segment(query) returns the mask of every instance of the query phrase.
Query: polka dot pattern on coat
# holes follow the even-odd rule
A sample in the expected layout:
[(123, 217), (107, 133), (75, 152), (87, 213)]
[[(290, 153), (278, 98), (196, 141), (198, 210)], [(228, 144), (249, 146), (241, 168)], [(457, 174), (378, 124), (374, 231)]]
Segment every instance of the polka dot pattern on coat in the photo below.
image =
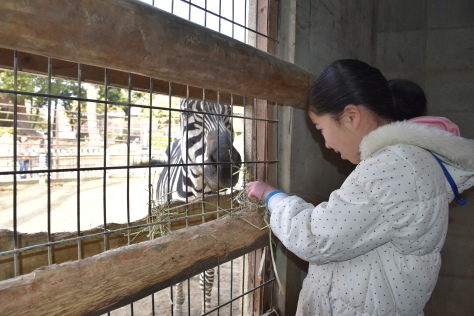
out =
[(359, 164), (339, 189), (331, 194), (328, 201), (315, 206), (293, 195), (283, 200), (272, 210), (271, 221), (272, 230), (288, 249), (311, 264), (303, 286), (298, 304), (298, 315), (420, 315), (435, 285), (441, 264), (439, 252), (445, 240), (448, 221), (448, 204), (450, 200), (443, 172), (430, 153), (416, 146), (404, 145), (394, 145), (381, 150)]

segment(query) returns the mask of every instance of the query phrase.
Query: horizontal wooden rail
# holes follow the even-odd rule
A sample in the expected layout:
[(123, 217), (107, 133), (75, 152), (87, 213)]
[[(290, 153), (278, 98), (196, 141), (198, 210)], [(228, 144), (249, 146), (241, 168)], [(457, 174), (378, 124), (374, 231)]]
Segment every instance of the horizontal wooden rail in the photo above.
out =
[[(174, 201), (152, 211), (151, 217), (147, 217), (130, 223), (108, 223), (106, 227), (107, 234), (106, 245), (104, 245), (104, 230), (102, 226), (82, 231), (79, 237), (76, 232), (61, 232), (49, 234), (47, 232), (27, 233), (17, 232), (16, 236), (12, 230), (0, 230), (0, 281), (15, 277), (15, 259), (13, 255), (15, 251), (15, 237), (17, 238), (18, 268), (21, 275), (29, 273), (43, 266), (48, 265), (48, 251), (44, 250), (49, 246), (54, 259), (54, 263), (58, 264), (78, 259), (79, 247), (83, 259), (102, 253), (104, 248), (111, 249), (129, 245), (128, 231), (133, 237), (133, 243), (143, 242), (150, 239), (148, 235), (151, 230), (156, 238), (160, 236), (158, 222), (166, 222), (164, 231), (173, 231), (202, 224), (228, 214), (228, 210), (236, 206), (231, 195), (225, 194), (218, 195), (206, 195), (204, 200), (198, 199), (186, 203), (182, 201)], [(62, 182), (59, 178), (58, 183)]]
[(91, 315), (100, 315), (104, 312), (127, 304), (193, 276), (205, 270), (241, 256), (248, 252), (268, 245), (268, 229), (259, 229), (265, 226), (261, 212), (254, 210), (244, 210), (211, 222), (179, 230), (171, 234), (153, 240), (108, 251), (86, 259), (49, 266), (19, 277), (0, 282), (0, 315), (7, 315)]
[[(167, 81), (163, 80), (155, 79), (150, 80), (150, 77), (136, 74), (131, 74), (129, 78), (127, 73), (107, 68), (107, 85), (110, 87), (116, 87), (143, 91), (180, 97), (188, 97), (196, 99), (203, 99), (203, 89), (176, 83), (171, 84)], [(47, 57), (25, 52), (18, 52), (17, 59), (17, 68), (19, 72), (23, 72), (35, 74), (42, 76), (48, 76), (49, 61)], [(79, 78), (78, 64), (60, 59), (51, 59), (50, 64), (52, 77), (75, 81)], [(81, 81), (95, 84), (104, 85), (105, 81), (105, 67), (99, 67), (83, 64), (81, 64)], [(235, 105), (248, 105), (248, 101), (244, 100), (244, 97), (234, 94), (220, 92), (218, 96), (215, 90), (206, 89), (205, 94), (206, 100)], [(0, 48), (0, 68), (14, 70), (14, 51), (10, 49)]]
[(53, 0), (23, 1), (11, 0), (1, 0), (0, 5), (0, 47), (100, 67), (107, 68), (197, 87), (263, 99), (300, 108), (304, 107), (308, 90), (316, 76), (293, 64), (233, 39), (155, 8), (142, 2), (127, 0), (79, 0), (75, 1)]

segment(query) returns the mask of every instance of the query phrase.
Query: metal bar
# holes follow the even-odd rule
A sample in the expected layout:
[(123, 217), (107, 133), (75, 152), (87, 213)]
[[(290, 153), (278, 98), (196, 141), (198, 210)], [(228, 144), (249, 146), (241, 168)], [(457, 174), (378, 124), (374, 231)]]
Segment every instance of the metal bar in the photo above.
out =
[[(128, 89), (128, 111), (127, 115), (128, 119), (127, 134), (127, 165), (126, 172), (127, 170), (126, 179), (126, 201), (127, 222), (127, 226), (130, 226), (130, 162), (131, 140), (131, 135), (132, 117), (131, 115), (132, 107), (130, 106), (131, 102), (131, 94), (132, 80), (130, 72), (128, 75), (128, 84), (129, 82)], [(129, 230), (127, 236), (128, 240), (128, 244), (130, 244), (130, 235)], [(104, 137), (106, 140), (107, 145), (107, 133)], [(108, 116), (105, 116), (106, 121)]]
[[(14, 249), (16, 250), (18, 247), (18, 232), (17, 228), (18, 224), (18, 193), (17, 176), (18, 146), (17, 140), (18, 138), (18, 102), (17, 93), (14, 96), (14, 106), (13, 123), (14, 127), (13, 136), (14, 134), (13, 142), (13, 146), (14, 150), (13, 155), (14, 161), (13, 170), (14, 168), (13, 183), (14, 181), (13, 190), (13, 227)], [(18, 52), (14, 50), (14, 90), (16, 91), (18, 88)], [(19, 264), (18, 255), (19, 254), (15, 253), (14, 258), (14, 275), (17, 276), (19, 275)]]
[[(233, 94), (231, 94), (231, 117), (230, 115), (231, 124), (232, 128), (234, 125), (234, 121), (233, 112), (234, 114), (233, 108), (234, 110), (233, 103)], [(234, 187), (232, 187), (230, 188), (231, 192), (231, 207), (233, 207), (234, 193)], [(233, 147), (231, 147), (231, 151), (230, 154), (232, 158), (233, 156)], [(233, 173), (233, 169), (231, 169), (232, 171)], [(234, 135), (231, 136), (234, 137)], [(238, 172), (240, 172), (239, 170)], [(235, 131), (234, 132), (235, 134)]]
[[(245, 23), (247, 26), (249, 23), (249, 17), (247, 11), (247, 5), (248, 1), (245, 1), (244, 10), (244, 17), (246, 22)], [(244, 42), (247, 43), (247, 32), (244, 32)]]
[[(111, 166), (106, 168), (102, 167), (85, 167), (80, 169), (80, 171), (97, 171), (118, 170), (122, 170), (128, 168), (123, 166)], [(163, 166), (195, 166), (227, 164), (231, 164), (231, 162), (207, 162), (205, 163), (199, 163), (179, 164), (167, 164)], [(260, 161), (253, 160), (249, 161), (244, 161), (241, 163), (248, 164), (272, 164), (279, 163), (279, 160)], [(73, 172), (77, 171), (77, 168), (63, 168), (61, 169), (55, 169), (55, 173), (68, 172)], [(28, 170), (30, 171), (24, 171), (22, 172), (28, 174), (32, 173), (36, 173), (47, 172), (47, 169), (39, 169), (34, 171)], [(129, 169), (138, 169), (149, 168), (149, 164), (144, 166), (130, 166)], [(0, 175), (10, 175), (13, 173), (10, 171), (1, 171)], [(163, 167), (161, 165), (157, 165), (157, 167)]]
[[(262, 290), (260, 296), (260, 300), (259, 304), (260, 308), (259, 313), (261, 315), (263, 315), (264, 311), (264, 306), (265, 292), (265, 288), (262, 288)], [(265, 265), (266, 259), (267, 251), (266, 247), (261, 250), (262, 255), (261, 260), (261, 264)], [(263, 269), (258, 273), (261, 273), (262, 279), (264, 283), (265, 281), (265, 267), (263, 267)]]
[[(238, 26), (246, 30), (254, 33), (258, 35), (263, 36), (268, 39), (274, 41), (275, 43), (279, 43), (279, 40), (277, 39), (257, 31), (257, 30), (253, 29), (241, 24), (236, 22), (232, 19), (233, 20), (224, 17), (220, 14), (222, 13), (220, 11), (219, 14), (213, 12), (204, 7), (204, 8), (189, 1), (185, 0), (180, 0), (183, 2), (187, 3), (191, 6), (195, 7), (205, 12), (215, 16), (221, 19), (231, 23), (233, 25)], [(219, 5), (219, 10), (221, 9), (221, 5)], [(220, 30), (220, 22), (219, 24), (219, 32)]]
[(188, 315), (191, 315), (191, 298), (190, 283), (190, 279), (188, 279), (186, 280), (187, 288), (188, 292), (187, 290), (188, 304), (187, 305), (188, 311)]
[[(186, 162), (185, 171), (186, 179), (189, 175), (189, 167), (188, 169), (189, 161), (189, 151), (186, 151), (186, 159), (185, 164)], [(186, 148), (188, 148), (189, 134), (189, 130), (190, 129), (186, 128)], [(186, 127), (189, 123), (189, 117), (190, 116), (186, 115)], [(186, 92), (187, 96), (186, 96), (188, 99), (189, 95), (189, 86), (187, 86)], [(188, 297), (190, 292), (189, 289), (189, 279), (188, 281)], [(187, 195), (185, 200), (186, 202), (187, 204), (189, 199)], [(189, 212), (188, 207), (186, 207), (186, 214)], [(189, 310), (188, 312), (190, 315), (190, 306), (188, 306)], [(190, 304), (190, 300), (188, 298), (188, 305)], [(188, 225), (189, 223), (187, 222), (186, 224)]]
[[(172, 128), (171, 130), (172, 112), (171, 108), (172, 100), (172, 84), (173, 83), (169, 82), (168, 99), (168, 123), (169, 121), (168, 130), (168, 148), (167, 146), (168, 154), (167, 152), (168, 157), (167, 166), (168, 170), (167, 177), (167, 192), (171, 192), (171, 178), (170, 165), (172, 156), (171, 151), (171, 140)], [(173, 285), (169, 286), (169, 290), (171, 313), (172, 316), (174, 315), (174, 294)], [(166, 221), (170, 230), (171, 224), (169, 221)], [(174, 6), (174, 0), (172, 2), (172, 6)]]
[[(205, 174), (205, 155), (203, 152), (201, 166), (202, 170), (201, 187), (204, 188), (205, 182), (204, 184)], [(203, 132), (204, 137), (202, 137), (202, 148), (205, 148), (205, 142), (206, 128), (206, 124), (205, 124), (207, 116), (203, 115), (202, 117), (203, 121), (202, 126), (203, 124), (203, 129), (202, 134)], [(206, 102), (206, 90), (202, 88), (203, 96), (202, 100)], [(203, 204), (201, 211), (203, 215), (205, 213), (204, 206)], [(202, 217), (202, 223), (204, 223), (205, 222), (204, 215)], [(202, 195), (200, 200), (204, 200), (204, 195)]]
[(152, 316), (155, 316), (155, 302), (154, 293), (152, 293), (151, 296), (152, 314)]
[(188, 5), (188, 20), (191, 20), (191, 5)]
[[(270, 25), (269, 21), (270, 13), (270, 0), (267, 0), (266, 18), (265, 20), (266, 28), (266, 37), (267, 39), (272, 38), (268, 35), (270, 34), (269, 29)], [(267, 46), (267, 50), (268, 52), (268, 48)]]
[[(258, 179), (258, 169), (259, 155), (258, 139), (259, 137), (259, 126), (258, 121), (252, 120), (254, 124), (254, 129), (252, 132), (252, 136), (254, 136), (255, 142), (254, 146), (255, 148), (255, 157), (256, 161), (254, 164), (253, 173), (254, 171), (254, 180), (265, 180), (263, 179)], [(253, 117), (257, 117), (257, 101), (254, 97), (254, 99), (252, 99), (253, 104), (252, 108), (253, 112)], [(265, 164), (262, 165), (265, 166)]]
[[(221, 295), (220, 286), (221, 286), (220, 279), (221, 281), (220, 277), (221, 273), (220, 272), (220, 265), (218, 265), (217, 268), (217, 305), (220, 306), (220, 293)], [(220, 307), (217, 311), (217, 315), (219, 316), (220, 314)]]
[(231, 260), (230, 265), (230, 273), (231, 277), (230, 286), (230, 301), (229, 314), (232, 315), (232, 311), (233, 293), (233, 275), (234, 260)]
[[(266, 122), (263, 122), (264, 126), (265, 138), (265, 144), (264, 160), (268, 160), (269, 158), (269, 134), (268, 121), (264, 121)], [(265, 118), (268, 119), (269, 106), (268, 102), (266, 102), (265, 107)], [(268, 167), (269, 166), (265, 166), (265, 172), (266, 172), (265, 176), (265, 180), (268, 181), (269, 177), (269, 173), (270, 171)]]
[[(171, 136), (172, 132), (171, 125), (170, 123), (168, 126), (168, 143), (167, 150), (168, 160), (166, 166), (168, 167), (167, 182), (167, 192), (171, 192), (171, 174), (170, 170), (171, 160)], [(172, 119), (172, 112), (171, 108), (172, 100), (171, 102), (172, 88), (172, 84), (173, 83), (169, 82), (168, 101), (168, 122), (171, 123)]]
[(205, 12), (207, 11), (207, 2), (208, 4), (207, 0), (205, 0), (205, 10), (204, 9), (205, 15), (204, 13), (205, 18), (204, 22), (204, 26), (207, 27), (207, 13), (209, 12)]
[[(53, 159), (51, 153), (52, 127), (51, 120), (51, 98), (48, 98), (48, 151), (47, 155), (48, 169), (47, 174), (48, 180), (52, 179), (51, 178), (51, 172)], [(51, 181), (48, 181), (47, 182), (47, 228), (47, 239), (49, 243), (51, 240), (51, 215), (52, 217), (51, 206), (52, 203), (51, 198)], [(52, 66), (51, 63), (51, 59), (52, 58), (48, 57), (48, 89), (47, 87), (48, 94), (51, 94)], [(52, 248), (48, 246), (48, 265), (53, 265), (52, 254)], [(55, 110), (54, 116), (56, 119), (56, 108)]]
[[(259, 29), (259, 11), (260, 13), (259, 7), (260, 1), (258, 0), (256, 0), (255, 21), (256, 19), (255, 25), (256, 29)], [(259, 38), (258, 33), (256, 37), (255, 35), (255, 41), (254, 46), (258, 48), (262, 49), (262, 47), (258, 47)], [(264, 49), (263, 49), (264, 51), (266, 50)]]
[[(103, 169), (103, 185), (102, 189), (103, 197), (102, 203), (103, 207), (103, 221), (104, 231), (106, 230), (107, 224), (107, 207), (106, 203), (107, 191), (107, 153), (106, 155), (107, 149), (107, 137), (105, 133), (104, 138), (104, 149), (103, 164), (103, 168), (98, 168), (99, 170)], [(104, 117), (107, 117), (108, 109), (108, 70), (106, 67), (104, 70), (104, 91), (105, 95), (104, 112)], [(104, 234), (103, 238), (104, 247), (104, 251), (108, 251), (108, 235)], [(92, 101), (96, 103), (96, 100)]]
[[(187, 293), (187, 305), (188, 315), (191, 315), (191, 292), (190, 279), (186, 279)], [(190, 152), (186, 151), (186, 159), (185, 174), (187, 178), (189, 175), (189, 170), (188, 166), (189, 162), (189, 153)], [(188, 205), (187, 205), (186, 206), (185, 212), (186, 216), (186, 227), (190, 226), (189, 225), (189, 210)], [(189, 129), (187, 127), (186, 132), (186, 147), (188, 148), (189, 133)], [(189, 98), (189, 87), (187, 84), (186, 89), (186, 97)], [(190, 124), (189, 123), (189, 117), (190, 116), (186, 115), (186, 125)], [(186, 196), (186, 205), (189, 201), (189, 198), (190, 197)]]
[(234, 29), (236, 24), (235, 21), (235, 11), (234, 13), (235, 8), (235, 4), (234, 0), (232, 0), (232, 20), (231, 18), (232, 24), (232, 38), (235, 38), (235, 29)]
[[(81, 175), (80, 171), (81, 163), (81, 154), (80, 156), (81, 148), (80, 136), (81, 134), (81, 102), (78, 102), (78, 108), (77, 131), (77, 165), (76, 163), (77, 171), (76, 175), (77, 179), (77, 189), (76, 193), (77, 197), (77, 229), (77, 236), (79, 237), (81, 234), (81, 219), (80, 221), (81, 207), (80, 209), (81, 203), (80, 199), (81, 191)], [(82, 65), (78, 63), (78, 96), (82, 95)], [(82, 259), (82, 240), (78, 240), (78, 259)]]
[[(37, 93), (22, 91), (18, 91), (6, 89), (0, 89), (0, 93), (6, 93), (18, 95), (24, 95), (31, 96), (56, 98), (60, 99), (76, 101), (81, 102), (94, 102), (104, 104), (116, 105), (121, 106), (126, 106), (128, 105), (145, 109), (151, 108), (157, 110), (170, 110), (170, 107), (164, 107), (152, 106), (140, 104), (129, 104), (127, 103), (114, 101), (96, 100), (86, 98), (65, 96), (56, 95), (45, 93)], [(172, 111), (179, 112), (188, 112), (200, 114), (207, 114), (207, 112), (195, 111), (176, 109), (172, 109)], [(233, 117), (242, 118), (252, 119), (262, 121), (266, 119), (259, 118), (235, 116)], [(231, 116), (224, 114), (214, 114), (220, 116)], [(277, 122), (274, 120), (268, 120), (272, 122)]]
[[(152, 111), (153, 103), (153, 80), (154, 79), (150, 78), (150, 86), (149, 95), (150, 103), (149, 116), (148, 139), (148, 157), (151, 162), (152, 156), (152, 134), (153, 130), (152, 127), (153, 109)], [(152, 171), (151, 164), (148, 168), (148, 188), (149, 192), (148, 197), (148, 215), (150, 219), (152, 215), (153, 186), (152, 181), (152, 174), (151, 169)], [(153, 316), (155, 315), (155, 300), (154, 293), (150, 294), (151, 300), (151, 311)], [(150, 239), (152, 238), (150, 234)], [(154, 0), (153, 3), (154, 6)]]
[[(253, 285), (257, 284), (256, 283), (257, 277), (257, 251), (253, 251), (253, 275), (252, 279), (253, 281)], [(252, 311), (255, 312), (255, 304), (256, 306), (255, 298), (256, 300), (255, 295), (252, 295)]]
[[(150, 87), (149, 96), (150, 100), (149, 117), (148, 136), (147, 134), (148, 140), (148, 158), (150, 162), (152, 159), (152, 134), (153, 130), (152, 126), (153, 110), (153, 81), (151, 77), (150, 79)], [(151, 163), (148, 167), (148, 187), (149, 191), (148, 198), (148, 215), (151, 219), (152, 212), (153, 190), (152, 176), (152, 172)]]
[[(243, 257), (242, 255), (242, 263), (243, 261), (242, 268), (242, 280), (241, 289), (241, 293), (244, 293), (245, 291), (245, 284), (246, 268), (245, 270), (246, 265), (243, 263), (247, 261), (248, 259), (248, 255), (244, 255)], [(246, 296), (242, 296), (241, 305), (241, 315), (244, 315), (244, 305), (245, 307), (244, 301), (244, 297)]]
[[(219, 25), (218, 30), (220, 34), (221, 32), (222, 20), (223, 18), (221, 13), (222, 9), (222, 2), (223, 1), (219, 0), (219, 12), (218, 16), (219, 20)], [(184, 1), (186, 0), (181, 0)]]
[(169, 288), (170, 294), (169, 293), (170, 297), (170, 304), (171, 316), (175, 315), (174, 314), (174, 299), (173, 286), (172, 284)]
[[(220, 153), (220, 137), (217, 137), (217, 160), (218, 158), (217, 162), (221, 162), (219, 161)], [(220, 185), (219, 168), (217, 168), (217, 186), (219, 189)], [(221, 92), (217, 91), (217, 104), (220, 105), (220, 93)], [(219, 205), (220, 192), (218, 190), (217, 195), (217, 204)], [(219, 136), (220, 132), (220, 124), (218, 124), (217, 127), (217, 133)], [(221, 3), (220, 1), (219, 6), (221, 9)], [(224, 132), (226, 131), (221, 131)], [(232, 146), (231, 149), (232, 151)]]

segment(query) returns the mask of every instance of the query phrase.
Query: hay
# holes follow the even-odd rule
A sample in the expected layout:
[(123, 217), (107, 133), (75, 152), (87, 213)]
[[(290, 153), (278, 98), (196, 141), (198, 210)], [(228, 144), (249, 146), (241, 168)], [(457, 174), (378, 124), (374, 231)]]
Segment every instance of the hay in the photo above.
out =
[[(253, 181), (247, 166), (243, 165), (237, 172), (242, 172), (244, 176), (243, 184), (239, 187), (235, 188), (232, 199), (232, 203), (235, 207), (225, 209), (216, 204), (204, 200), (198, 199), (185, 203), (174, 204), (161, 201), (167, 201), (167, 197), (171, 192), (164, 196), (150, 201), (152, 210), (151, 215), (147, 216), (147, 224), (152, 224), (135, 233), (134, 239), (142, 233), (146, 233), (148, 238), (153, 239), (171, 233), (171, 222), (175, 220), (181, 220), (189, 218), (186, 213), (186, 208), (197, 204), (209, 206), (216, 209), (214, 212), (201, 214), (194, 216), (205, 216), (211, 214), (225, 214), (221, 217), (231, 216), (244, 221), (256, 229), (261, 230), (268, 229), (270, 254), (276, 281), (282, 293), (284, 293), (284, 289), (282, 285), (276, 268), (275, 257), (273, 246), (277, 244), (273, 239), (269, 221), (270, 214), (266, 210), (265, 202), (260, 200), (252, 201), (247, 195), (245, 189), (245, 184), (249, 182)], [(249, 209), (261, 212), (265, 226), (261, 227), (247, 220), (239, 215), (239, 211)], [(227, 191), (229, 189), (222, 189), (218, 193)], [(153, 195), (153, 186), (151, 186), (152, 193)]]

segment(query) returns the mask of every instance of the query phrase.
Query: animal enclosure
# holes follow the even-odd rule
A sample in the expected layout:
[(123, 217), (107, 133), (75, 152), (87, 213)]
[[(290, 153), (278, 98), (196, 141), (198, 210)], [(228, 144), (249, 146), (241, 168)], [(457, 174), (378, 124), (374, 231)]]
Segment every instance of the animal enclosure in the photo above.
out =
[[(174, 314), (174, 284), (185, 281), (186, 295), (185, 314), (201, 313), (202, 292), (196, 287), (195, 275), (217, 266), (212, 304), (203, 313), (236, 314), (260, 314), (270, 309), (275, 281), (269, 265), (269, 241), (262, 214), (240, 203), (239, 194), (248, 180), (257, 179), (275, 181), (277, 160), (274, 137), (278, 132), (278, 103), (299, 104), (292, 94), (313, 78), (300, 69), (249, 46), (145, 4), (133, 1), (103, 1), (98, 7), (94, 1), (82, 0), (69, 5), (60, 1), (31, 4), (19, 8), (14, 1), (5, 1), (0, 5), (1, 13), (10, 16), (8, 27), (1, 32), (0, 63), (0, 94), (1, 112), (0, 159), (1, 203), (0, 250), (2, 310), (7, 313), (23, 305), (34, 306), (37, 314), (136, 314), (141, 313)], [(218, 115), (194, 110), (190, 113), (211, 117), (224, 117), (230, 122), (234, 135), (234, 148), (242, 155), (238, 183), (225, 190), (216, 190), (213, 194), (161, 204), (156, 194), (158, 178), (164, 168), (174, 167), (167, 155), (167, 149), (182, 136), (180, 117), (185, 112), (179, 105), (182, 100), (200, 100), (228, 106), (232, 112)], [(278, 3), (271, 1), (249, 1), (244, 14), (244, 23), (232, 21), (232, 34), (243, 33), (242, 41), (269, 51), (276, 40), (272, 36)], [(203, 168), (208, 165), (235, 164), (233, 161), (208, 161), (204, 159), (193, 164)], [(7, 299), (16, 295), (15, 288), (26, 291), (22, 301)], [(228, 18), (205, 9), (206, 16), (218, 16), (221, 22), (228, 22)], [(49, 296), (58, 298), (50, 304), (44, 304), (44, 299)], [(190, 12), (197, 7), (184, 0)], [(86, 299), (78, 302), (76, 290)], [(34, 29), (36, 34), (33, 39), (28, 33)], [(123, 43), (131, 43), (125, 50)], [(186, 161), (186, 168), (194, 166)]]

